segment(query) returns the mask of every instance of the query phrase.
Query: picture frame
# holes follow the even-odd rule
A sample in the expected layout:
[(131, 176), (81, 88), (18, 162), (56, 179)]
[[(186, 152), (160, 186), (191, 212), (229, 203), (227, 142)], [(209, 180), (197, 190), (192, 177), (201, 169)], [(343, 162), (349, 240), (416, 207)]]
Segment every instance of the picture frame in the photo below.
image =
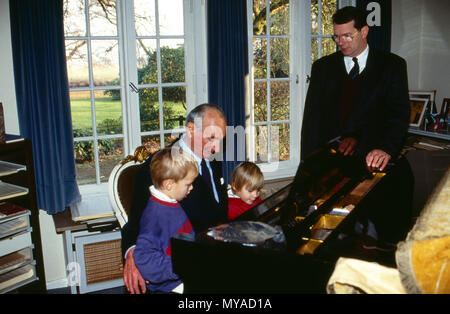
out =
[(433, 107), (430, 108), (430, 113), (435, 114), (437, 114), (436, 101), (436, 95), (437, 91), (435, 90), (410, 90), (409, 93), (409, 98), (419, 98), (428, 99), (428, 105)]
[(410, 97), (410, 106), (411, 110), (410, 119), (410, 126), (413, 127), (420, 127), (422, 123), (424, 115), (425, 112), (429, 102), (429, 100), (425, 98), (418, 98)]
[(450, 98), (444, 98), (443, 101), (441, 108), (441, 115), (446, 118), (447, 121), (449, 121), (450, 117)]

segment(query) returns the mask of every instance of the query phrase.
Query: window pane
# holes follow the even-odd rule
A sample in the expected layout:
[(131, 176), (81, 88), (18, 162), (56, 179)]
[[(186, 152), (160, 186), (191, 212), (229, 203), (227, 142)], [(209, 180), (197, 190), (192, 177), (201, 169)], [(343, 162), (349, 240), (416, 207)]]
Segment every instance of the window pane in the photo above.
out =
[(109, 178), (110, 174), (112, 170), (120, 161), (124, 159), (123, 138), (117, 139), (103, 139), (99, 140), (98, 145), (99, 149), (100, 173), (100, 182), (107, 182)]
[(266, 39), (260, 38), (254, 38), (253, 41), (253, 56), (254, 74), (254, 78), (257, 79), (263, 79), (267, 78), (267, 43)]
[(321, 0), (322, 2), (322, 12), (321, 16), (322, 22), (322, 34), (332, 35), (334, 32), (332, 18), (333, 14), (337, 11), (337, 0)]
[(322, 41), (322, 56), (325, 56), (330, 54), (336, 52), (336, 45), (333, 39), (331, 38), (323, 38)]
[(290, 82), (271, 82), (271, 121), (282, 120), (289, 120), (290, 102)]
[(66, 59), (68, 72), (69, 88), (78, 87), (84, 87), (89, 86), (89, 72), (88, 68), (87, 45), (87, 40), (65, 40), (66, 50)]
[(160, 135), (151, 135), (149, 136), (143, 136), (142, 139), (142, 146), (143, 144), (146, 148), (148, 150), (153, 153), (161, 148), (161, 144)]
[(157, 61), (156, 40), (149, 39), (143, 40), (137, 39), (137, 55), (138, 77), (138, 84), (156, 84), (158, 79), (157, 72)]
[(318, 43), (318, 39), (317, 38), (313, 38), (312, 40), (311, 38), (311, 62), (313, 63), (318, 59), (319, 51)]
[(70, 91), (70, 98), (72, 119), (73, 135), (75, 138), (78, 137), (93, 136), (92, 127), (92, 116), (90, 95), (90, 91)]
[(311, 30), (312, 34), (318, 34), (319, 26), (319, 22), (318, 13), (319, 15), (318, 9), (319, 11), (318, 4), (318, 0), (312, 0), (311, 3)]
[(86, 36), (85, 11), (84, 5), (84, 1), (64, 1), (63, 6), (64, 4), (64, 36)]
[(266, 34), (266, 9), (265, 11), (266, 5), (266, 0), (253, 0), (253, 34), (256, 35), (262, 35)]
[(120, 71), (119, 66), (118, 43), (116, 40), (92, 40), (92, 63), (93, 69), (94, 85), (99, 86), (104, 86), (108, 85), (112, 86), (120, 84)]
[(183, 0), (171, 0), (169, 1), (165, 0), (161, 1), (162, 0), (158, 1), (159, 17), (159, 30), (161, 35), (184, 35), (183, 16)]
[(255, 82), (254, 85), (254, 121), (256, 122), (260, 122), (267, 121), (267, 83), (265, 82)]
[(139, 91), (139, 100), (140, 114), (141, 130), (142, 132), (160, 130), (159, 121), (159, 111), (158, 92), (158, 88), (144, 88)]
[(271, 161), (286, 161), (290, 159), (290, 126), (287, 122), (282, 124), (271, 125)]
[(117, 23), (116, 4), (116, 0), (106, 0), (102, 1), (94, 0), (90, 0), (89, 3), (90, 32), (92, 36), (117, 36)]
[(179, 82), (185, 82), (184, 44), (184, 40), (173, 39), (168, 40), (161, 40), (160, 44), (161, 56), (161, 71), (162, 83)]
[(162, 89), (163, 93), (163, 110), (164, 130), (168, 130), (176, 128), (184, 127), (184, 120), (187, 114), (186, 109), (186, 89), (183, 85), (182, 87), (166, 87)]
[(95, 109), (96, 113), (97, 133), (99, 135), (122, 134), (123, 130), (122, 125), (122, 110), (120, 94), (120, 90), (119, 89), (115, 90), (95, 90)]
[(151, 36), (156, 34), (156, 29), (155, 6), (155, 0), (134, 0), (134, 17), (136, 34), (139, 36)]
[(77, 182), (79, 185), (96, 183), (96, 175), (94, 159), (94, 150), (93, 141), (83, 141), (79, 142), (74, 142), (74, 154), (76, 165), (76, 170)]
[(289, 77), (289, 39), (285, 38), (272, 38), (271, 41), (271, 65), (270, 63), (271, 70), (271, 78), (284, 78)]
[(273, 35), (285, 35), (289, 34), (289, 1), (285, 1), (286, 3), (279, 1), (272, 2), (277, 5), (272, 8), (272, 13), (270, 16), (270, 24), (271, 28), (270, 33)]
[(268, 162), (268, 126), (266, 125), (257, 125), (259, 126), (255, 126), (256, 134), (255, 147), (256, 145), (256, 163), (264, 163)]

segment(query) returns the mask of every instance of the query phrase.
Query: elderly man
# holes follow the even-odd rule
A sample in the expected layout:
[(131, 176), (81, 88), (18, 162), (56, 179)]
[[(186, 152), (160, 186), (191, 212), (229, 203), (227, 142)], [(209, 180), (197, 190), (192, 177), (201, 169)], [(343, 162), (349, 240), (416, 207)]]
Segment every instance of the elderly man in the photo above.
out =
[(339, 47), (339, 51), (316, 61), (312, 66), (311, 79), (306, 99), (303, 120), (301, 142), (302, 159), (319, 148), (331, 139), (341, 136), (339, 152), (345, 155), (351, 155), (365, 163), (369, 171), (378, 170), (383, 171), (390, 161), (398, 164), (388, 177), (384, 191), (380, 191), (382, 197), (372, 200), (368, 218), (375, 224), (378, 238), (386, 242), (397, 242), (405, 236), (410, 226), (410, 213), (412, 201), (413, 177), (409, 164), (404, 157), (397, 159), (402, 148), (409, 124), (410, 111), (408, 90), (407, 67), (405, 60), (395, 54), (379, 51), (369, 46), (367, 40), (369, 29), (364, 12), (354, 7), (346, 7), (337, 11), (333, 17), (334, 29), (333, 39)]
[[(226, 185), (222, 176), (222, 166), (220, 161), (214, 160), (210, 161), (214, 154), (219, 152), (226, 132), (226, 119), (224, 114), (218, 106), (211, 104), (202, 104), (193, 109), (188, 115), (186, 121), (186, 133), (172, 145), (177, 146), (192, 155), (199, 164), (199, 174), (193, 183), (193, 188), (189, 195), (180, 203), (187, 215), (196, 233), (200, 232), (222, 221), (226, 221), (227, 207), (227, 200)], [(149, 188), (151, 184), (150, 171), (149, 167), (152, 154), (142, 165), (137, 175), (131, 211), (128, 222), (122, 230), (122, 248), (125, 252), (124, 281), (127, 288), (130, 293), (146, 292), (146, 286), (144, 280), (135, 265), (133, 257), (134, 246), (139, 232), (139, 224), (140, 218), (150, 196)]]

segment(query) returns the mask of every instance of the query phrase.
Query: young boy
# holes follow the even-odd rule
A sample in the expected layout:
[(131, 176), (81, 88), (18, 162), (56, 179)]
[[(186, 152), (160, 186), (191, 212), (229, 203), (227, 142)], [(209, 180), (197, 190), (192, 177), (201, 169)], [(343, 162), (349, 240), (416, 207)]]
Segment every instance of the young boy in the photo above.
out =
[(150, 165), (151, 178), (153, 184), (150, 188), (151, 196), (140, 220), (140, 230), (133, 255), (135, 263), (142, 276), (146, 281), (147, 287), (150, 292), (169, 292), (182, 283), (178, 276), (173, 272), (172, 267), (170, 239), (177, 233), (194, 234), (192, 226), (186, 214), (178, 202), (187, 196), (192, 189), (192, 183), (198, 175), (198, 166), (195, 160), (188, 154), (176, 148), (166, 148), (155, 154)]
[(228, 192), (228, 217), (229, 221), (234, 219), (252, 207), (262, 202), (259, 195), (264, 183), (264, 177), (261, 171), (257, 165), (251, 162), (244, 162), (234, 169), (231, 178), (231, 188)]

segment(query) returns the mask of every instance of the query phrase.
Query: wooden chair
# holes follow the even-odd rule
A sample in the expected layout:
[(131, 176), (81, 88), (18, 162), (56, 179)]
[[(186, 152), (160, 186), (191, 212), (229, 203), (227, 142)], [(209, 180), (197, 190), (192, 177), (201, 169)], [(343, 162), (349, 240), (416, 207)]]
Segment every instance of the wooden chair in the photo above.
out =
[(128, 215), (130, 211), (131, 207), (135, 178), (140, 165), (141, 165), (151, 153), (143, 146), (139, 146), (135, 151), (134, 155), (130, 155), (114, 167), (110, 175), (108, 182), (109, 198), (120, 226), (123, 227), (128, 220)]

